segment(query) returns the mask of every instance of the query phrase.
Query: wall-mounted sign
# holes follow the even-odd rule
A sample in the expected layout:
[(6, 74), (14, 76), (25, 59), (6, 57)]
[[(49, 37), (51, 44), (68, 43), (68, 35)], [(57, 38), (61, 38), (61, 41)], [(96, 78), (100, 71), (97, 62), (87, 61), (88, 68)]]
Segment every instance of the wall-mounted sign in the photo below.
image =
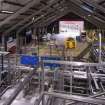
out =
[(39, 62), (39, 57), (37, 56), (24, 55), (22, 55), (20, 61), (21, 64), (26, 65), (37, 66)]
[(70, 37), (80, 36), (81, 31), (85, 30), (84, 29), (84, 21), (60, 21), (59, 24), (59, 33), (62, 33), (60, 34), (65, 33), (66, 33), (70, 35)]
[(14, 39), (10, 37), (8, 41), (7, 42), (7, 51), (12, 52), (10, 53), (15, 53), (16, 51), (16, 39)]

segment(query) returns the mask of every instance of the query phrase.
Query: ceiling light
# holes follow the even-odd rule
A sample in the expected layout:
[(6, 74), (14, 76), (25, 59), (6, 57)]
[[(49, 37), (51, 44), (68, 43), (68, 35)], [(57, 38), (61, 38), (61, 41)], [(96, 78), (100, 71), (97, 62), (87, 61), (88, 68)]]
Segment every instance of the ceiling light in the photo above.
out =
[(82, 6), (83, 9), (91, 13), (94, 13), (92, 12), (94, 11), (89, 8), (85, 6)]
[(64, 8), (61, 8), (60, 11), (64, 11)]
[(45, 15), (40, 15), (43, 17)]
[(33, 17), (32, 20), (33, 21), (36, 19)]
[(15, 12), (3, 10), (0, 12), (4, 13), (13, 14)]
[(90, 14), (87, 16), (90, 17), (92, 15)]

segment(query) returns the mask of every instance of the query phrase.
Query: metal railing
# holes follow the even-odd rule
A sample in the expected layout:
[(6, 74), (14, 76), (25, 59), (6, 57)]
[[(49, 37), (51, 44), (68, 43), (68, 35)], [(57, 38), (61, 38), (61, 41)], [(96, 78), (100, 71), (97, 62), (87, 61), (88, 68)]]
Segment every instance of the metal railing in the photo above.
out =
[[(49, 60), (45, 60), (47, 61), (42, 61), (41, 66), (42, 70), (41, 83), (42, 92), (45, 96), (51, 96), (54, 98), (55, 96), (55, 100), (58, 98), (56, 105), (60, 103), (62, 101), (58, 99), (64, 99), (65, 101), (65, 103), (62, 102), (63, 104), (64, 105), (68, 102), (67, 100), (71, 101), (69, 102), (77, 103), (77, 102), (79, 103), (74, 105), (80, 105), (80, 103), (82, 103), (81, 105), (84, 103), (88, 103), (92, 105), (97, 104), (97, 105), (102, 104), (104, 104), (105, 101), (104, 98), (100, 97), (96, 98), (94, 96), (98, 94), (98, 93), (102, 94), (100, 96), (104, 95), (105, 94), (104, 91), (105, 86), (104, 84), (105, 78), (105, 74), (102, 73), (103, 70), (104, 72), (105, 63), (93, 63), (77, 62), (61, 61)], [(59, 64), (61, 65), (61, 67), (54, 71), (49, 71), (49, 72), (44, 69), (44, 63)], [(103, 67), (102, 71), (100, 71), (96, 68), (100, 66)], [(50, 89), (46, 87), (49, 87), (50, 84)], [(91, 97), (89, 96), (93, 95), (93, 97)], [(56, 104), (54, 103), (53, 103), (54, 105)], [(47, 102), (42, 102), (45, 103)], [(84, 69), (81, 69), (82, 68)]]
[[(10, 105), (16, 97), (21, 90), (25, 88), (24, 87), (23, 85), (27, 83), (31, 80), (31, 84), (32, 82), (32, 78), (34, 79), (38, 78), (37, 85), (36, 84), (33, 86), (37, 86), (38, 84), (39, 94), (39, 99), (36, 100), (34, 105), (40, 105), (38, 104), (42, 103), (42, 105), (48, 105), (50, 104), (55, 105), (59, 105), (60, 103), (63, 105), (67, 104), (84, 105), (87, 103), (92, 105), (97, 104), (97, 105), (102, 104), (104, 105), (105, 101), (104, 99), (105, 89), (105, 85), (104, 83), (105, 79), (105, 75), (104, 71), (105, 67), (105, 63), (95, 63), (77, 62), (64, 61), (50, 60), (40, 60), (39, 63), (38, 67), (36, 69), (38, 70), (33, 73), (33, 69), (32, 71), (29, 65), (29, 67), (26, 67), (21, 64), (20, 64), (19, 60), (22, 55), (14, 55), (14, 57), (10, 55), (10, 59), (13, 59), (14, 62), (11, 61), (10, 63), (12, 63), (10, 65), (12, 68), (14, 63), (14, 71), (13, 73), (15, 78), (13, 78), (13, 81), (19, 80), (20, 81), (16, 82), (18, 84), (16, 90), (18, 92), (13, 93), (10, 98), (10, 99), (7, 100), (4, 105)], [(60, 66), (53, 69), (47, 69), (47, 71), (44, 65), (46, 64), (44, 63), (55, 64), (59, 64)], [(24, 73), (21, 72), (26, 72), (28, 71), (28, 74), (26, 73), (27, 77), (22, 80), (24, 81), (21, 81), (22, 78)], [(28, 78), (28, 82), (27, 80), (26, 78)], [(101, 67), (101, 69), (98, 68)], [(23, 70), (22, 68), (23, 66)]]

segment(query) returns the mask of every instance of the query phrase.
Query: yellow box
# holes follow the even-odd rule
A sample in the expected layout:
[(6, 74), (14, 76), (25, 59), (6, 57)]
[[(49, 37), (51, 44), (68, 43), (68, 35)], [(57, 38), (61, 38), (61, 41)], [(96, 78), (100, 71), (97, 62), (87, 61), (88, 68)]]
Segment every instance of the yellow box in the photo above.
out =
[(76, 48), (76, 43), (75, 39), (71, 38), (68, 38), (65, 42), (65, 48), (67, 49), (71, 49)]

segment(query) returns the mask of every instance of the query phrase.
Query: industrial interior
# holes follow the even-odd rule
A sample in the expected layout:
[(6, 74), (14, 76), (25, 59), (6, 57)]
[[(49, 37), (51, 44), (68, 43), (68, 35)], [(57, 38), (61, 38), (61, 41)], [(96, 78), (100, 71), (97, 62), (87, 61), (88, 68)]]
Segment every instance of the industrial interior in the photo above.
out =
[(105, 105), (105, 0), (0, 0), (0, 105)]

